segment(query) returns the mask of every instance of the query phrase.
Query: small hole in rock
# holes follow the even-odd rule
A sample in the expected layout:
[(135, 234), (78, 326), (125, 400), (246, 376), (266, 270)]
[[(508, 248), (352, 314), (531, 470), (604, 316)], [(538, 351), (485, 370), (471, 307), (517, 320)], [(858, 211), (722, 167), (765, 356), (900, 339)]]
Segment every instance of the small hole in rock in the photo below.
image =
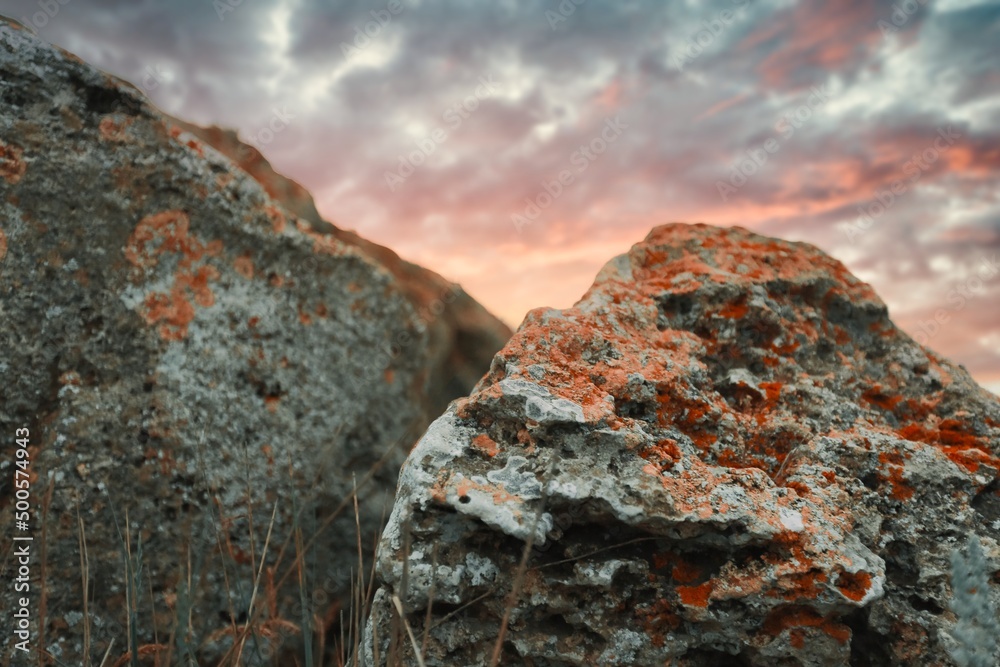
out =
[(463, 495), (459, 497), (459, 502), (464, 504), (468, 504), (470, 501), (470, 497), (467, 495)]

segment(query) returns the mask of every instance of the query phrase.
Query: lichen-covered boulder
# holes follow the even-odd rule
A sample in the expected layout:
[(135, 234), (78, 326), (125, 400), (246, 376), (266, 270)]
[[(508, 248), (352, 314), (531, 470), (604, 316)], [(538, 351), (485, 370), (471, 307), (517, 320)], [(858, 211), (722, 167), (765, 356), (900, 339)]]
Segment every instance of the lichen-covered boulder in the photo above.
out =
[[(66, 665), (99, 664), (112, 641), (109, 665), (132, 647), (172, 664), (216, 664), (238, 636), (243, 664), (271, 663), (270, 654), (318, 634), (339, 618), (337, 603), (358, 566), (358, 541), (351, 493), (358, 488), (362, 547), (369, 551), (391, 504), (398, 466), (427, 423), (428, 380), (435, 366), (428, 326), (397, 277), (372, 256), (292, 215), (232, 161), (164, 118), (132, 87), (102, 73), (8, 21), (0, 20), (0, 434), (0, 525), (9, 539), (14, 533), (15, 432), (27, 428), (31, 483), (29, 529), (19, 534), (33, 536), (30, 570), (30, 645)], [(8, 538), (0, 559), (0, 580), (9, 583), (17, 567)], [(6, 616), (23, 594), (7, 583), (0, 588), (0, 606)], [(16, 639), (5, 622), (0, 649), (10, 657)]]
[(365, 647), (368, 664), (415, 664), (413, 644), (426, 647), (425, 664), (451, 667), (489, 665), (501, 634), (500, 665), (947, 665), (955, 616), (949, 609), (949, 558), (974, 532), (982, 538), (993, 583), (997, 582), (1000, 505), (1000, 402), (960, 368), (922, 347), (894, 326), (878, 296), (841, 265), (811, 246), (766, 238), (739, 228), (673, 224), (656, 228), (627, 254), (610, 261), (582, 300), (569, 310), (537, 309), (528, 317), (469, 398), (458, 401), (432, 425), (404, 463), (394, 509), (380, 547), (376, 598)]

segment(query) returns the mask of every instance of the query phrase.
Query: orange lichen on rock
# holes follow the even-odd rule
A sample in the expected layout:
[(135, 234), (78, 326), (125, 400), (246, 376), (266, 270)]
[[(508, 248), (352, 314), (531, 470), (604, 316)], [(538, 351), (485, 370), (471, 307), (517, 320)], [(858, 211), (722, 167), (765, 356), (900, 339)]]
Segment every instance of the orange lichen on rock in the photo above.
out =
[(234, 260), (234, 268), (238, 274), (247, 279), (252, 279), (254, 274), (254, 265), (252, 260), (248, 254), (244, 254)]
[(126, 129), (133, 122), (132, 118), (119, 116), (113, 114), (103, 117), (99, 124), (99, 133), (102, 140), (120, 142), (128, 140)]
[(214, 295), (208, 285), (209, 281), (219, 279), (219, 273), (214, 267), (205, 265), (191, 272), (179, 272), (175, 279), (175, 286), (186, 289), (192, 293), (196, 304), (203, 307), (209, 307), (215, 304)]
[(8, 243), (7, 236), (1, 228), (0, 230), (0, 261), (2, 261), (6, 256), (8, 248)]
[(196, 151), (199, 157), (204, 157), (204, 151), (201, 143), (196, 140), (192, 139), (186, 142), (187, 147), (191, 148), (192, 150)]
[(695, 586), (678, 586), (676, 589), (682, 603), (688, 606), (703, 608), (707, 607), (709, 603), (709, 597), (713, 589), (713, 584), (711, 580)]
[(866, 572), (860, 571), (855, 573), (845, 572), (841, 572), (838, 576), (836, 583), (837, 587), (845, 597), (857, 602), (862, 600), (868, 593), (871, 587), (872, 578), (870, 574)]
[(154, 324), (159, 323), (158, 331), (162, 339), (168, 341), (179, 341), (186, 337), (189, 324), (193, 321), (195, 314), (194, 308), (184, 294), (182, 289), (176, 286), (167, 294), (152, 292), (145, 298), (143, 315), (148, 324)]
[(194, 263), (221, 252), (221, 241), (204, 244), (189, 234), (190, 220), (185, 212), (173, 210), (148, 216), (142, 219), (133, 231), (125, 247), (125, 258), (137, 268), (150, 269), (157, 266), (163, 254), (171, 253), (180, 255), (172, 285), (167, 293), (152, 292), (144, 300), (143, 316), (148, 324), (159, 324), (159, 333), (164, 340), (177, 341), (186, 337), (189, 325), (195, 317), (194, 303), (202, 307), (210, 307), (216, 301), (208, 283), (221, 275), (215, 267), (208, 265), (194, 267)]
[(499, 451), (499, 448), (496, 442), (486, 434), (481, 434), (472, 439), (472, 446), (477, 450), (489, 457), (495, 457)]
[(769, 635), (776, 637), (786, 630), (798, 628), (817, 628), (835, 639), (842, 644), (847, 643), (851, 637), (851, 629), (836, 621), (834, 617), (830, 616), (825, 617), (812, 608), (797, 605), (780, 607), (769, 613), (763, 623), (762, 629)]
[(690, 583), (698, 579), (702, 574), (702, 568), (687, 560), (682, 559), (678, 559), (677, 564), (671, 569), (671, 576), (676, 582), (685, 584)]
[(234, 174), (227, 172), (217, 176), (215, 182), (217, 189), (222, 190), (229, 186), (235, 179)]
[(200, 141), (192, 137), (183, 142), (182, 137), (186, 131), (185, 129), (175, 124), (170, 124), (169, 136), (182, 145), (196, 152), (202, 159), (205, 155), (203, 146)]
[(886, 391), (880, 385), (876, 385), (865, 392), (862, 397), (865, 401), (888, 412), (893, 412), (899, 403), (903, 401), (903, 396), (899, 394)]
[[(313, 241), (313, 252), (317, 254), (324, 254), (334, 256), (344, 256), (348, 251), (348, 246), (335, 236), (330, 234), (321, 233), (313, 230), (305, 221), (299, 220), (297, 224), (297, 229), (302, 233)], [(281, 216), (281, 221), (285, 220), (283, 214), (275, 208), (273, 214)], [(283, 221), (280, 229), (284, 228)], [(272, 215), (271, 210), (268, 215)]]
[(878, 456), (878, 461), (888, 470), (887, 474), (884, 478), (891, 484), (891, 497), (896, 500), (901, 501), (909, 500), (914, 494), (914, 489), (906, 483), (904, 475), (904, 456), (899, 452), (880, 452)]
[(692, 399), (682, 394), (683, 388), (675, 391), (669, 386), (657, 390), (659, 407), (658, 416), (661, 424), (675, 426), (691, 439), (694, 445), (705, 452), (718, 438), (713, 428), (720, 415), (731, 411), (723, 403), (710, 403), (704, 400)]
[(189, 234), (190, 220), (185, 212), (178, 210), (169, 210), (147, 216), (140, 221), (130, 236), (125, 247), (125, 257), (133, 265), (140, 268), (150, 268), (156, 266), (159, 256), (169, 252), (181, 254), (180, 268), (190, 267), (192, 263), (200, 259), (209, 251), (214, 250), (216, 255), (220, 248), (215, 246), (206, 246)]
[(745, 298), (741, 299), (741, 300), (727, 304), (723, 309), (718, 312), (719, 316), (730, 319), (741, 319), (745, 317), (749, 311), (749, 307), (746, 302)]
[(498, 505), (509, 502), (522, 502), (518, 496), (511, 494), (504, 489), (503, 485), (494, 485), (479, 483), (467, 478), (461, 478), (453, 488), (461, 503), (463, 498), (468, 498), (469, 493), (474, 490), (482, 492), (492, 497), (493, 502)]
[(680, 627), (682, 620), (668, 600), (661, 598), (648, 605), (637, 607), (635, 611), (636, 619), (640, 625), (650, 637), (654, 646), (663, 646), (666, 642), (665, 633), (673, 631)]
[(675, 440), (670, 439), (660, 439), (652, 446), (642, 450), (638, 453), (642, 458), (650, 462), (648, 465), (651, 469), (650, 474), (660, 474), (665, 470), (669, 470), (680, 460), (682, 455), (680, 450)]
[[(711, 227), (699, 224), (669, 224), (654, 228), (645, 239), (646, 260), (637, 279), (645, 279), (653, 274), (670, 275), (690, 270), (694, 274), (721, 278), (723, 282), (731, 282), (734, 276), (744, 276), (757, 282), (794, 280), (802, 276), (824, 271), (836, 277), (850, 298), (861, 300), (878, 299), (871, 287), (853, 276), (842, 263), (807, 246), (765, 237), (753, 237), (738, 229), (729, 234), (713, 234)], [(688, 248), (697, 243), (711, 260), (712, 267), (693, 254), (685, 253), (670, 254), (652, 250), (649, 246)], [(747, 274), (742, 273), (740, 266), (752, 268)], [(681, 263), (680, 271), (672, 267)], [(766, 257), (772, 261), (761, 262)]]
[(772, 410), (776, 407), (781, 396), (782, 389), (784, 385), (782, 382), (778, 382), (760, 382), (759, 387), (765, 391), (766, 401), (763, 408), (765, 410)]
[(285, 215), (278, 207), (271, 205), (265, 206), (265, 211), (275, 233), (281, 233), (285, 231), (287, 224), (287, 220)]
[(919, 423), (910, 423), (899, 430), (899, 435), (905, 439), (937, 446), (950, 460), (973, 473), (979, 470), (980, 465), (987, 465), (1000, 471), (1000, 458), (991, 454), (989, 437), (976, 435), (967, 425), (956, 419), (944, 419), (935, 427), (929, 427)]
[(780, 579), (776, 588), (767, 592), (769, 597), (780, 597), (788, 601), (809, 600), (819, 597), (824, 589), (822, 585), (828, 580), (827, 574), (821, 570), (812, 569), (804, 572), (796, 572)]
[(159, 324), (158, 328), (161, 338), (168, 341), (178, 341), (186, 337), (189, 325), (195, 317), (195, 309), (191, 302), (192, 297), (194, 303), (202, 307), (214, 306), (215, 298), (208, 285), (210, 280), (219, 278), (219, 272), (212, 266), (203, 266), (192, 272), (182, 271), (177, 274), (173, 285), (167, 294), (155, 292), (148, 294), (144, 302), (143, 317), (149, 325)]
[(8, 184), (15, 185), (21, 180), (25, 173), (27, 166), (23, 159), (23, 149), (17, 145), (6, 143), (0, 140), (0, 178), (3, 178)]

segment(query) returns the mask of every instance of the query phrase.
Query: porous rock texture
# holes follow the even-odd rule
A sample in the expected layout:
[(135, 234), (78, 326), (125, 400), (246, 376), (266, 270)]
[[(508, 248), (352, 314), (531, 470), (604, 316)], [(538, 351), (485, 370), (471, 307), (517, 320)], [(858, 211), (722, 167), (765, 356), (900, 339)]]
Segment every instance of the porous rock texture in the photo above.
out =
[[(408, 636), (394, 611), (398, 598), (418, 647), (426, 643), (425, 664), (451, 667), (488, 665), (509, 609), (500, 665), (560, 666), (577, 665), (948, 665), (954, 616), (949, 610), (949, 555), (975, 532), (984, 543), (993, 584), (998, 583), (1000, 516), (1000, 402), (957, 366), (919, 345), (893, 325), (874, 290), (812, 246), (767, 238), (742, 230), (672, 223), (655, 229), (629, 252), (608, 263), (584, 298), (569, 310), (537, 309), (530, 314), (470, 397), (457, 401), (430, 428), (408, 457), (378, 558), (379, 581), (365, 648), (368, 664), (385, 664), (390, 656), (416, 665)], [(990, 585), (995, 604), (1000, 586)]]
[[(359, 557), (351, 492), (358, 488), (362, 545), (372, 545), (391, 503), (398, 465), (432, 416), (426, 409), (443, 353), (431, 336), (436, 302), (445, 310), (468, 298), (442, 279), (424, 285), (428, 315), (422, 312), (397, 273), (366, 251), (291, 213), (239, 166), (153, 109), (136, 89), (43, 42), (14, 22), (0, 20), (0, 438), (0, 524), (8, 536), (14, 533), (15, 432), (28, 428), (31, 484), (31, 534), (30, 645), (66, 665), (99, 664), (112, 641), (111, 665), (136, 642), (145, 661), (156, 655), (175, 664), (217, 664), (250, 622), (240, 664), (271, 664), (271, 656), (332, 624)], [(21, 595), (11, 584), (18, 565), (10, 539), (0, 549), (0, 608), (7, 614)], [(0, 632), (0, 652), (11, 657), (14, 634)], [(485, 353), (466, 357), (469, 376)]]

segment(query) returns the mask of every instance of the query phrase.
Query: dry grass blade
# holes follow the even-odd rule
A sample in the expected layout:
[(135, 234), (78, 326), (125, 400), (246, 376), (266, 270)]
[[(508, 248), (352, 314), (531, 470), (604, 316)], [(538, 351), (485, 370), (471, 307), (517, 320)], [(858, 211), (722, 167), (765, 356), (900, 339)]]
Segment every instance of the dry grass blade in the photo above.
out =
[(133, 667), (138, 667), (138, 656), (137, 652), (138, 646), (136, 621), (137, 621), (135, 610), (137, 606), (133, 572), (133, 558), (131, 548), (130, 521), (127, 507), (125, 517), (125, 524), (126, 528), (125, 537), (126, 565), (126, 605), (128, 651), (126, 655), (130, 657)]
[(85, 526), (80, 513), (79, 502), (77, 503), (78, 535), (82, 589), (83, 631), (83, 645), (84, 667), (90, 667), (91, 662), (90, 655), (91, 648), (89, 602), (89, 558), (87, 548)]
[[(296, 509), (293, 514), (293, 529), (295, 549), (295, 559), (298, 576), (299, 602), (302, 610), (302, 638), (305, 655), (304, 659), (307, 666), (311, 667), (316, 663), (313, 654), (313, 628), (316, 627), (315, 620), (315, 615), (311, 613), (311, 609), (306, 593), (308, 583), (307, 576), (307, 568), (303, 551), (302, 528), (298, 520), (299, 513)], [(291, 460), (288, 464), (291, 468)]]
[(490, 589), (455, 609), (436, 621), (432, 626), (432, 629), (441, 625), (460, 613), (484, 599), (490, 597), (495, 591), (494, 587)]
[(623, 542), (587, 552), (583, 554), (543, 564), (532, 568), (532, 570), (538, 570), (558, 565), (581, 560), (600, 553), (616, 549), (636, 543), (661, 540), (663, 538), (657, 537), (642, 537), (629, 540)]
[(131, 661), (137, 663), (139, 657), (145, 657), (151, 655), (156, 656), (161, 652), (168, 650), (169, 646), (157, 644), (142, 645), (134, 652), (130, 651), (121, 657), (114, 663), (112, 667), (122, 667), (127, 663)]
[(402, 602), (397, 595), (393, 595), (392, 598), (393, 603), (403, 623), (407, 633), (419, 667), (426, 667), (414, 634), (410, 625), (404, 613)]
[[(372, 633), (371, 642), (373, 654), (373, 665), (379, 665), (380, 651), (378, 633), (378, 620), (372, 613), (371, 604), (374, 594), (378, 548), (380, 536), (375, 534), (373, 546), (373, 561), (369, 577), (369, 582), (366, 597), (366, 604), (364, 618), (371, 620)], [(384, 526), (386, 522), (387, 504), (387, 498), (383, 495), (383, 506), (379, 525)]]
[[(407, 433), (392, 444), (372, 466), (365, 474), (358, 489), (364, 488), (387, 462), (400, 445), (404, 442), (411, 439), (411, 434)], [(354, 497), (354, 491), (339, 503), (332, 513), (325, 517), (323, 522), (305, 545), (304, 552), (308, 552), (326, 529), (337, 519)], [(279, 580), (277, 585), (280, 589), (295, 571), (294, 563)], [(284, 553), (291, 540), (291, 535), (288, 535), (277, 556), (276, 563), (280, 563)]]
[(246, 471), (246, 492), (247, 514), (249, 525), (248, 535), (250, 548), (251, 567), (251, 571), (257, 568), (255, 560), (256, 556), (255, 533), (252, 500), (253, 495), (252, 493), (250, 477), (250, 463), (246, 443), (243, 443), (244, 451), (244, 459)]
[(113, 636), (109, 642), (109, 643), (105, 653), (99, 666), (100, 667), (104, 667), (107, 661), (113, 647), (115, 639)]
[(248, 621), (240, 637), (239, 650), (234, 664), (239, 665), (241, 660), (243, 647), (247, 636), (247, 630), (253, 626), (249, 619), (254, 618), (254, 608), (260, 585), (267, 553), (277, 512), (277, 502), (275, 502), (259, 564), (259, 565), (252, 592), (247, 614)]
[(362, 540), (360, 521), (360, 511), (357, 494), (357, 482), (356, 477), (352, 475), (353, 483), (353, 499), (356, 529), (358, 562), (357, 587), (356, 607), (352, 615), (351, 623), (354, 636), (352, 656), (352, 665), (358, 665), (358, 657), (361, 641), (361, 633), (362, 615), (364, 611), (365, 594), (364, 579), (364, 570)]
[[(219, 514), (219, 520), (217, 524), (215, 518), (215, 513), (210, 514), (212, 521), (216, 540), (220, 554), (229, 554), (232, 558), (233, 550), (230, 538), (228, 532), (221, 528), (230, 520), (223, 516), (223, 510), (221, 501), (216, 495), (213, 499), (213, 501)], [(236, 623), (236, 616), (232, 601), (233, 597), (228, 571), (225, 561), (222, 561), (222, 570), (227, 602), (229, 607), (229, 616), (231, 629), (235, 638), (237, 632)], [(223, 543), (223, 534), (225, 537), (225, 547)]]

